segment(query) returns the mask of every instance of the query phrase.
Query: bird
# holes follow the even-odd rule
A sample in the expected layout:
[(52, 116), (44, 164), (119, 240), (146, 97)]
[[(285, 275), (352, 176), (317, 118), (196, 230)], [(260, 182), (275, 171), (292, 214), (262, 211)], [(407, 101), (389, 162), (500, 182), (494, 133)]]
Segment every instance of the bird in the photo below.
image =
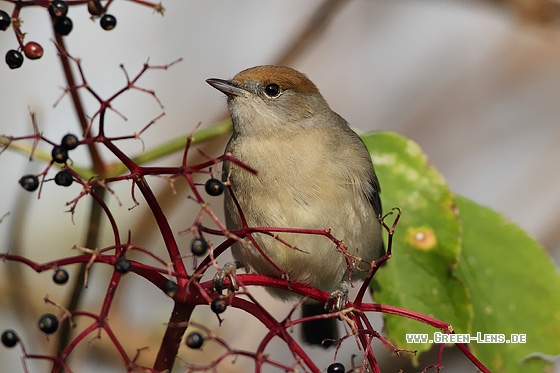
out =
[[(253, 245), (238, 242), (232, 246), (232, 255), (248, 273), (264, 274), (304, 283), (343, 298), (350, 280), (366, 278), (371, 262), (384, 255), (385, 249), (382, 237), (380, 187), (369, 152), (361, 139), (350, 127), (347, 121), (332, 110), (316, 86), (305, 74), (286, 66), (264, 65), (243, 70), (229, 80), (210, 78), (205, 82), (227, 95), (227, 106), (232, 121), (233, 131), (225, 150), (242, 163), (256, 170), (258, 174), (253, 174), (229, 161), (224, 161), (222, 171), (223, 179), (231, 187), (225, 192), (224, 205), (227, 230), (234, 231), (243, 228), (242, 214), (248, 227), (274, 227), (298, 229), (327, 230), (347, 247), (347, 253), (356, 259), (354, 268), (350, 272), (344, 255), (331, 240), (323, 236), (295, 233), (280, 233), (279, 237), (292, 246), (286, 245), (271, 235), (257, 234), (252, 235), (262, 253)], [(335, 318), (319, 318), (303, 324), (303, 338), (310, 344), (328, 347), (339, 337)], [(308, 299), (302, 306), (303, 317), (329, 312), (323, 305)], [(288, 290), (266, 288), (275, 297), (285, 301), (298, 297)]]

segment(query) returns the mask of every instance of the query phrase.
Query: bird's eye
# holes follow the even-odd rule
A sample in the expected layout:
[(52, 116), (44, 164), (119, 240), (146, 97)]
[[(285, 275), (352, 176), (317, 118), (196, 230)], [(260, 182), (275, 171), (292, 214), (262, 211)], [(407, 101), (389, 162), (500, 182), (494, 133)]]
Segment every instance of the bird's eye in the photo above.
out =
[(272, 98), (278, 97), (280, 93), (280, 87), (277, 85), (279, 84), (271, 83), (266, 86), (264, 91), (266, 95)]

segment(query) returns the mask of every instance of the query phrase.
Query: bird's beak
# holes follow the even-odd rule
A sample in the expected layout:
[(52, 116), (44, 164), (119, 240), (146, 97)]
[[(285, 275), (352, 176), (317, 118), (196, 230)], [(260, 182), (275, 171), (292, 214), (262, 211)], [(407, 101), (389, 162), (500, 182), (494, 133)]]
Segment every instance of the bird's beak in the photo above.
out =
[(247, 91), (243, 89), (238, 87), (230, 81), (215, 78), (211, 78), (206, 80), (208, 84), (229, 96), (240, 96), (244, 95)]

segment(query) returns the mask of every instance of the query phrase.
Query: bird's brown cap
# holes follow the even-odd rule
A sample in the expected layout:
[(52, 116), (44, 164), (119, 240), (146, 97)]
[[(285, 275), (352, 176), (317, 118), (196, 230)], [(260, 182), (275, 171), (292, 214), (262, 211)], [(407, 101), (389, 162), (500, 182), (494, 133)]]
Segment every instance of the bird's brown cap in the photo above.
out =
[(306, 75), (292, 68), (284, 66), (265, 65), (263, 66), (258, 66), (247, 69), (240, 72), (231, 79), (232, 82), (239, 87), (244, 87), (247, 82), (252, 81), (256, 81), (260, 82), (265, 86), (272, 83), (276, 83), (284, 90), (292, 90), (296, 92), (310, 94), (315, 94), (320, 93), (314, 83), (309, 80)]

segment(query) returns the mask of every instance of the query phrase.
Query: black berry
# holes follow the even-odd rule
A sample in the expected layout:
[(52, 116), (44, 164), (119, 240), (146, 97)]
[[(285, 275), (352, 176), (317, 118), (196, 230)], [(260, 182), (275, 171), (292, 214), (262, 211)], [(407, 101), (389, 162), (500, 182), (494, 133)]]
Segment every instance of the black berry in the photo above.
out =
[(201, 348), (204, 342), (204, 338), (201, 333), (196, 332), (192, 332), (187, 335), (186, 339), (186, 343), (188, 347), (193, 349), (197, 349)]
[(1, 341), (4, 346), (9, 348), (13, 347), (19, 342), (19, 338), (15, 331), (10, 329), (8, 329), (3, 332), (1, 336)]
[(204, 239), (200, 238), (194, 238), (191, 242), (191, 251), (194, 255), (199, 256), (206, 254), (208, 248), (208, 244)]
[(224, 190), (224, 186), (223, 184), (220, 180), (213, 178), (210, 179), (205, 182), (205, 190), (209, 195), (213, 196), (217, 196), (222, 194)]
[(116, 26), (117, 22), (116, 18), (112, 15), (108, 14), (105, 14), (102, 18), (101, 16), (100, 24), (103, 29), (108, 31), (114, 29)]
[(0, 10), (0, 29), (1, 31), (5, 31), (10, 25), (11, 23), (11, 19), (9, 15), (4, 11)]
[(72, 150), (76, 148), (79, 144), (79, 140), (76, 135), (70, 134), (68, 134), (63, 137), (61, 142), (61, 146), (67, 150)]
[(214, 299), (211, 303), (211, 309), (214, 313), (219, 314), (223, 313), (227, 308), (228, 305), (226, 300), (221, 297), (219, 297)]
[(166, 282), (163, 287), (163, 291), (170, 297), (174, 297), (176, 294), (178, 290), (178, 284), (173, 281), (170, 280)]
[(61, 0), (53, 0), (49, 6), (48, 9), (50, 15), (54, 18), (60, 18), (65, 17), (68, 12), (68, 6), (66, 2)]
[(59, 324), (58, 318), (54, 315), (49, 313), (42, 315), (39, 320), (38, 325), (40, 330), (47, 334), (51, 334), (55, 332), (58, 328)]
[(31, 192), (37, 190), (39, 186), (39, 178), (35, 175), (25, 175), (20, 178), (19, 183), (24, 189)]
[(9, 69), (16, 69), (22, 66), (24, 59), (22, 53), (16, 50), (11, 49), (7, 52), (5, 56), (5, 60), (6, 64), (11, 68)]
[(41, 45), (35, 42), (29, 42), (24, 46), (23, 50), (25, 55), (28, 59), (33, 60), (40, 59), (43, 55), (44, 51)]
[(57, 145), (58, 146), (54, 146), (51, 152), (51, 155), (54, 162), (63, 164), (64, 163), (68, 160), (68, 153), (66, 149), (64, 147)]
[(68, 280), (69, 279), (69, 275), (67, 271), (65, 269), (61, 268), (57, 268), (54, 273), (52, 278), (55, 283), (61, 285), (65, 284)]
[(343, 364), (339, 363), (334, 363), (330, 365), (329, 365), (327, 369), (327, 373), (343, 373), (345, 372), (345, 368)]
[(60, 171), (56, 174), (54, 179), (56, 184), (62, 186), (68, 187), (69, 186), (73, 183), (73, 177), (71, 173), (67, 170), (64, 170)]
[(67, 17), (57, 18), (54, 24), (54, 28), (56, 32), (60, 35), (65, 36), (69, 34), (72, 30), (73, 26), (73, 24), (70, 18)]
[(126, 257), (122, 256), (115, 261), (114, 266), (115, 270), (120, 273), (126, 273), (130, 270), (131, 266), (130, 262)]

